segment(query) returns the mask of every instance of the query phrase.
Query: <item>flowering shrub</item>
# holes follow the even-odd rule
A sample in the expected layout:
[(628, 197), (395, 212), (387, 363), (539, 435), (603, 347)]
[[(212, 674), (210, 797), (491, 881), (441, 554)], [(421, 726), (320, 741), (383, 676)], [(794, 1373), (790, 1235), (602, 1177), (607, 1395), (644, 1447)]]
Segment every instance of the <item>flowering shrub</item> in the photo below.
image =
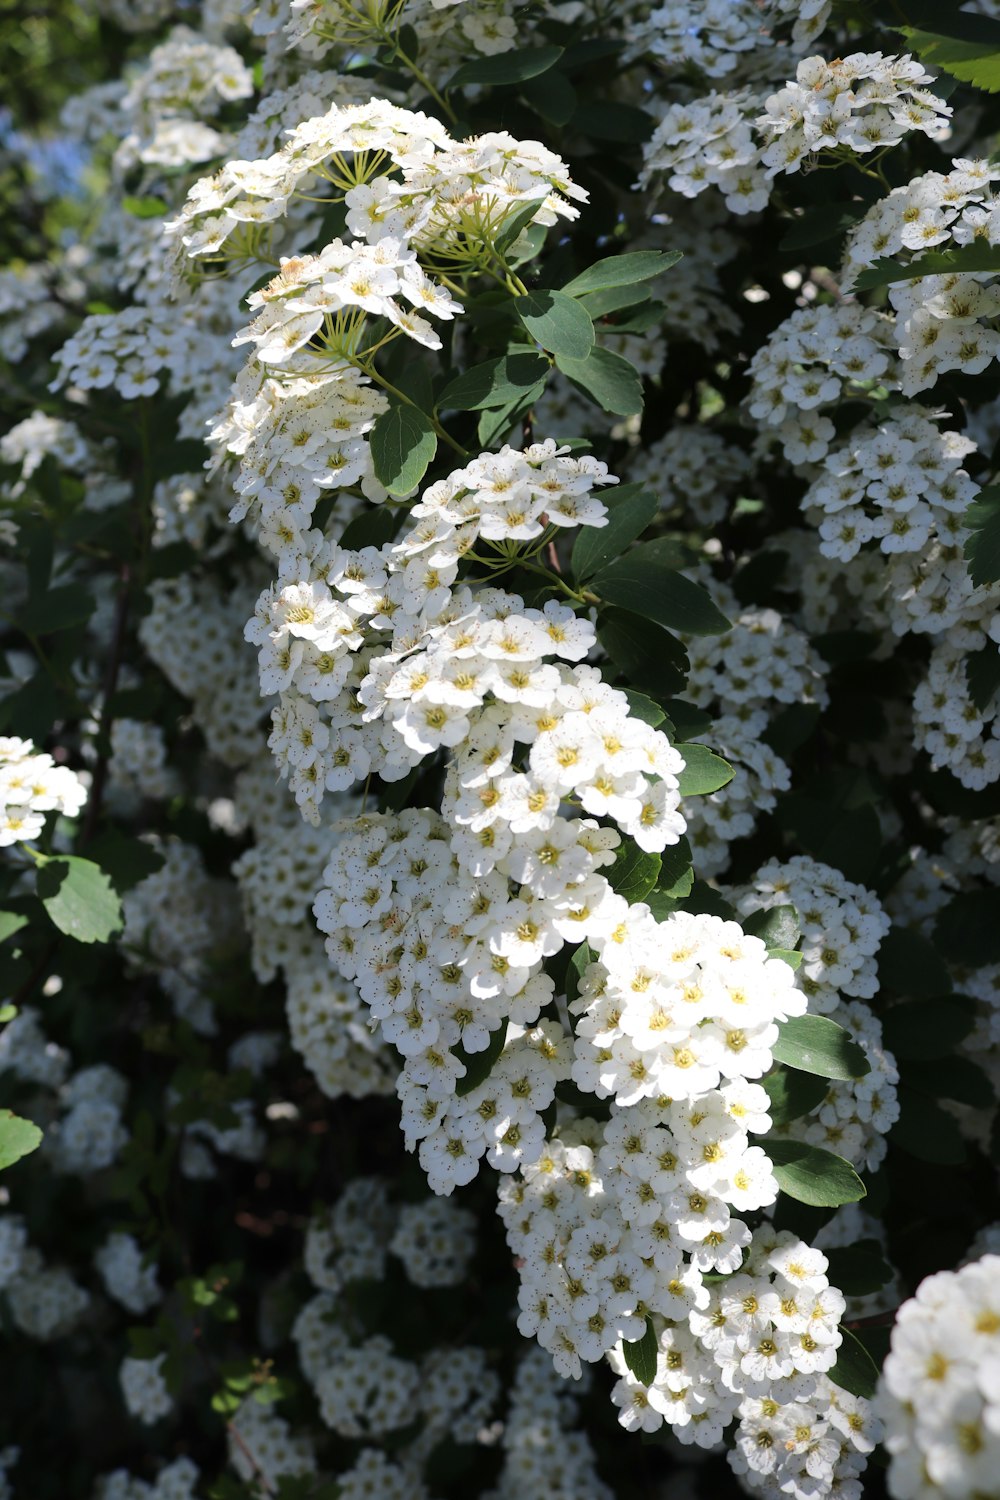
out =
[(107, 1500), (555, 1500), (993, 1496), (1000, 1459), (996, 1089), (1000, 1064), (1000, 491), (995, 479), (1000, 382), (1000, 15), (995, 4), (902, 0), (537, 0), (59, 0), (29, 25), (0, 18), (15, 66), (3, 130), (0, 752), (0, 1314), (11, 1376), (0, 1395), (0, 1498)]

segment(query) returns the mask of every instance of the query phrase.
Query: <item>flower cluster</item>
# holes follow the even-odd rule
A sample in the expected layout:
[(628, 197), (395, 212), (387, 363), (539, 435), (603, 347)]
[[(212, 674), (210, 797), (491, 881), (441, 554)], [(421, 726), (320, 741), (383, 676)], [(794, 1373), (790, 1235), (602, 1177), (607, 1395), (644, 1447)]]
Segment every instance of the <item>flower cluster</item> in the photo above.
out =
[(891, 1494), (899, 1500), (947, 1495), (969, 1500), (994, 1488), (1000, 1445), (997, 1403), (997, 1372), (1000, 1355), (1000, 1256), (988, 1254), (955, 1272), (943, 1271), (926, 1278), (898, 1311), (879, 1388), (878, 1408), (886, 1429), (886, 1446), (891, 1456), (888, 1481)]
[(3, 736), (0, 740), (0, 848), (36, 838), (44, 827), (47, 815), (54, 811), (71, 818), (77, 817), (87, 800), (87, 789), (80, 777), (66, 766), (58, 765), (51, 755), (36, 751), (31, 740)]
[(374, 243), (394, 235), (445, 261), (480, 257), (518, 205), (538, 201), (534, 222), (549, 224), (578, 216), (569, 199), (585, 200), (586, 194), (572, 183), (564, 163), (537, 141), (519, 141), (503, 132), (455, 142), (435, 118), (395, 106), (381, 98), (362, 105), (333, 106), (327, 113), (297, 125), (279, 151), (259, 161), (231, 163), (194, 186), (179, 216), (166, 226), (178, 247), (179, 267), (190, 257), (207, 260), (248, 254), (260, 227), (270, 227), (285, 216), (294, 198), (317, 188), (346, 205), (348, 230)]
[(890, 147), (914, 129), (936, 137), (950, 118), (951, 106), (922, 86), (932, 82), (932, 75), (909, 56), (893, 57), (877, 53), (854, 53), (829, 63), (819, 56), (800, 60), (794, 78), (768, 97), (749, 88), (728, 93), (711, 92), (687, 103), (670, 103), (645, 149), (641, 187), (663, 173), (671, 190), (694, 198), (711, 186), (719, 189), (731, 213), (746, 214), (766, 208), (774, 176), (797, 172), (802, 164), (824, 153), (866, 153)]
[(879, 424), (854, 430), (846, 445), (830, 452), (824, 461), (824, 476), (809, 487), (803, 500), (807, 515), (819, 512), (820, 551), (826, 556), (849, 562), (867, 542), (877, 539), (882, 553), (924, 552), (933, 538), (953, 546), (961, 519), (978, 489), (961, 466), (963, 457), (977, 450), (974, 441), (958, 433), (938, 429), (936, 414), (916, 405), (891, 410)]

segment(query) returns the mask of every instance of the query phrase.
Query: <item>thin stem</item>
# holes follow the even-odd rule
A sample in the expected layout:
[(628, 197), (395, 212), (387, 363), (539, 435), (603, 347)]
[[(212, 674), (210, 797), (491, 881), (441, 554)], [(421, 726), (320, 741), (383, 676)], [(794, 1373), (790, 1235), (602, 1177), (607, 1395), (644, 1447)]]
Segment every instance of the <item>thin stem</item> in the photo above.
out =
[(469, 456), (468, 451), (463, 447), (449, 434), (435, 417), (427, 414), (420, 406), (379, 372), (353, 361), (359, 368), (372, 377), (381, 387), (401, 401), (419, 411), (430, 421), (437, 435), (464, 459)]
[(437, 102), (453, 125), (457, 122), (457, 115), (444, 96), (436, 89), (427, 76), (399, 45), (398, 38), (387, 39), (393, 47), (395, 55), (427, 91), (430, 96)]
[(276, 1495), (275, 1491), (262, 1467), (234, 1422), (230, 1419), (226, 1424), (227, 1431), (253, 1470), (264, 1492), (268, 1495)]

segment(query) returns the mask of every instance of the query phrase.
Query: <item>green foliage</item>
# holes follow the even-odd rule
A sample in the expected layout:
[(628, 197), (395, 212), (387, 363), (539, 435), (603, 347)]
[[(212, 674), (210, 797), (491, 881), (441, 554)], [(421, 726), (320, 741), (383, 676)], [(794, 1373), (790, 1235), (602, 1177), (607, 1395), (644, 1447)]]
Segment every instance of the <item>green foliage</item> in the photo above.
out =
[(903, 1084), (898, 1091), (900, 1114), (889, 1133), (890, 1142), (918, 1160), (940, 1166), (958, 1166), (966, 1161), (966, 1148), (956, 1119), (932, 1098)]
[(727, 632), (732, 625), (715, 605), (706, 589), (663, 564), (661, 551), (653, 550), (656, 544), (641, 544), (598, 572), (590, 579), (590, 587), (603, 602), (628, 609), (670, 630), (693, 635), (713, 635)]
[(829, 1264), (828, 1274), (832, 1284), (836, 1285), (847, 1297), (868, 1296), (892, 1281), (893, 1271), (885, 1259), (877, 1240), (862, 1240), (850, 1245), (833, 1247), (825, 1251)]
[(971, 1031), (974, 1019), (972, 1006), (962, 1003), (961, 997), (913, 1000), (895, 1006), (883, 1017), (883, 1036), (887, 1047), (899, 1058), (924, 1060), (936, 1058), (953, 1049)]
[(827, 1096), (828, 1086), (823, 1077), (782, 1066), (778, 1066), (761, 1081), (771, 1101), (769, 1111), (773, 1123), (776, 1127), (785, 1125), (816, 1110)]
[(469, 1053), (460, 1043), (452, 1049), (465, 1068), (465, 1074), (456, 1084), (456, 1092), (459, 1097), (464, 1097), (488, 1078), (503, 1049), (507, 1031), (507, 1023), (506, 1018), (500, 1027), (490, 1033), (489, 1041), (487, 1047), (481, 1051)]
[(93, 861), (73, 856), (51, 858), (40, 856), (36, 879), (36, 891), (49, 918), (59, 931), (82, 943), (106, 942), (123, 924), (119, 898), (107, 875)]
[(964, 520), (971, 533), (964, 542), (964, 553), (969, 565), (969, 573), (973, 583), (978, 586), (993, 582), (1000, 578), (1000, 486), (990, 486), (983, 489), (967, 509)]
[(32, 1122), (16, 1115), (10, 1109), (0, 1109), (0, 1170), (6, 1169), (36, 1149), (42, 1141), (42, 1131)]
[(642, 383), (633, 366), (622, 356), (596, 344), (584, 358), (573, 358), (557, 353), (555, 359), (556, 366), (574, 385), (604, 410), (619, 416), (630, 416), (640, 414), (643, 408)]
[(471, 85), (509, 86), (537, 77), (553, 68), (563, 55), (564, 50), (560, 45), (520, 50), (514, 50), (476, 59), (461, 66), (447, 84), (448, 91)]
[(793, 1017), (779, 1024), (779, 1040), (771, 1050), (775, 1059), (794, 1069), (829, 1079), (846, 1079), (864, 1077), (870, 1070), (870, 1065), (861, 1047), (851, 1039), (845, 1030), (827, 1017), (807, 1014)]
[(880, 946), (877, 958), (880, 987), (917, 999), (946, 995), (952, 988), (948, 969), (931, 941), (916, 930), (893, 924)]
[(733, 769), (726, 761), (703, 745), (688, 742), (683, 747), (684, 767), (678, 777), (678, 785), (682, 797), (708, 795), (726, 786), (733, 778)]
[(562, 292), (550, 290), (540, 290), (514, 298), (514, 309), (527, 332), (547, 351), (573, 361), (585, 361), (594, 346), (595, 335), (592, 319), (580, 303)]
[(656, 1378), (658, 1358), (658, 1345), (652, 1319), (647, 1316), (645, 1329), (640, 1339), (633, 1341), (624, 1341), (622, 1347), (626, 1364), (628, 1368), (643, 1385), (651, 1385)]
[(529, 396), (536, 400), (549, 370), (549, 364), (543, 355), (526, 352), (513, 352), (504, 356), (473, 366), (448, 383), (439, 396), (437, 406), (444, 410), (480, 410), (504, 407), (519, 402)]
[(602, 497), (608, 509), (608, 521), (604, 527), (580, 527), (572, 552), (572, 567), (575, 578), (582, 583), (611, 563), (646, 530), (659, 511), (659, 502), (656, 496), (639, 484), (627, 484), (605, 492)]
[(742, 924), (745, 932), (761, 939), (769, 949), (793, 950), (801, 936), (797, 912), (794, 907), (786, 904), (760, 910), (743, 919)]
[(859, 292), (873, 290), (895, 283), (915, 280), (930, 276), (1000, 271), (1000, 248), (977, 239), (967, 244), (941, 250), (928, 250), (905, 263), (891, 257), (882, 258), (869, 268), (858, 274), (854, 289)]
[(988, 93), (1000, 92), (1000, 26), (994, 18), (964, 14), (953, 8), (945, 12), (935, 8), (925, 23), (929, 28), (907, 25), (899, 27), (909, 49), (928, 67), (942, 70), (959, 80)]
[(828, 1372), (829, 1378), (837, 1385), (851, 1394), (871, 1400), (875, 1394), (879, 1371), (870, 1355), (858, 1338), (843, 1326), (840, 1331), (842, 1339), (836, 1362)]
[(430, 419), (418, 409), (410, 405), (394, 404), (377, 418), (371, 432), (370, 443), (373, 466), (377, 477), (391, 495), (406, 495), (416, 488), (432, 460), (437, 449), (437, 437)]
[(654, 278), (669, 269), (682, 258), (682, 251), (638, 251), (614, 256), (597, 261), (576, 276), (562, 288), (564, 292), (574, 297), (580, 297), (609, 288), (631, 287)]
[(799, 1202), (815, 1207), (830, 1208), (861, 1200), (867, 1194), (863, 1182), (848, 1162), (831, 1152), (801, 1142), (776, 1138), (767, 1140), (766, 1151), (772, 1162), (774, 1173), (782, 1192)]
[(614, 863), (608, 871), (608, 878), (613, 888), (632, 904), (642, 900), (656, 884), (661, 868), (661, 855), (642, 851), (632, 840), (624, 839), (620, 847)]

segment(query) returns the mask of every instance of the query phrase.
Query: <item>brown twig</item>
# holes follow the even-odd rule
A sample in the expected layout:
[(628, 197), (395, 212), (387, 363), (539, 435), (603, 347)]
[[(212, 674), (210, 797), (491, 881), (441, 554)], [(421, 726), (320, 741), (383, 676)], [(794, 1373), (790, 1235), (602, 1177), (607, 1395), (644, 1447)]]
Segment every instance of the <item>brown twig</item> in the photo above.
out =
[(269, 1495), (275, 1495), (276, 1493), (263, 1469), (241, 1433), (231, 1419), (226, 1422), (227, 1431), (253, 1469), (265, 1493)]

